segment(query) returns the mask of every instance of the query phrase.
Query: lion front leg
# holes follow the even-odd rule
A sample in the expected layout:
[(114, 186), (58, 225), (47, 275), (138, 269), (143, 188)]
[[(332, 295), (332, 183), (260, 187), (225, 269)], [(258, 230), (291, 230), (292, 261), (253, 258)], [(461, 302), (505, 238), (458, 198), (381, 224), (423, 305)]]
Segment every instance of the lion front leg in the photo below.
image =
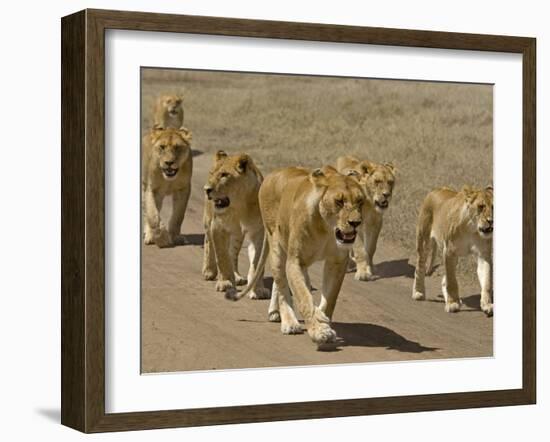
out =
[(459, 290), (456, 275), (456, 266), (458, 261), (457, 257), (444, 251), (443, 256), (443, 262), (445, 274), (442, 281), (442, 289), (445, 300), (445, 311), (451, 313), (458, 312), (461, 307), (461, 301), (459, 295)]
[(348, 260), (347, 254), (346, 256), (326, 260), (324, 265), (323, 276), (323, 283), (320, 308), (331, 321), (333, 315), (336, 303), (346, 271)]
[(179, 236), (181, 232), (181, 228), (184, 218), (190, 194), (190, 186), (184, 189), (174, 192), (172, 198), (173, 202), (172, 213), (169, 223), (168, 227), (168, 231), (174, 241)]
[[(262, 228), (250, 235), (248, 248), (249, 260), (250, 264), (248, 274), (248, 281), (252, 281), (257, 270), (261, 253), (264, 236), (263, 226)], [(249, 295), (250, 299), (268, 299), (270, 295), (270, 290), (264, 287), (263, 274), (263, 269), (256, 285)]]
[(485, 256), (481, 255), (478, 257), (477, 272), (481, 288), (480, 309), (488, 316), (492, 316), (493, 312), (492, 287), (492, 260), (491, 256)]
[(205, 234), (204, 239), (204, 250), (203, 261), (202, 274), (205, 280), (215, 280), (217, 276), (218, 271), (217, 270), (216, 257), (211, 236), (210, 228), (208, 227)]
[(155, 244), (160, 248), (173, 246), (172, 239), (168, 231), (161, 225), (160, 212), (162, 207), (163, 197), (159, 193), (147, 188), (144, 194), (145, 217), (144, 242), (146, 245)]
[(303, 318), (310, 337), (315, 343), (320, 344), (334, 342), (336, 338), (336, 333), (330, 326), (330, 320), (321, 309), (314, 305), (312, 295), (307, 285), (306, 274), (307, 269), (301, 266), (297, 258), (287, 261), (286, 271), (288, 276), (288, 280), (294, 299)]
[[(361, 281), (371, 281), (377, 279), (377, 277), (374, 272), (373, 258), (377, 247), (377, 243), (382, 226), (382, 217), (376, 217), (367, 224), (365, 224), (363, 237), (354, 249), (354, 253), (356, 256), (357, 270), (354, 278)], [(362, 250), (357, 250), (361, 247), (362, 245)]]
[(219, 291), (235, 290), (235, 276), (230, 251), (230, 243), (231, 233), (219, 226), (213, 226), (212, 231), (212, 238), (216, 257), (218, 273), (218, 279), (216, 285), (216, 290)]
[(231, 253), (233, 262), (233, 266), (235, 277), (236, 285), (244, 285), (247, 283), (247, 279), (240, 274), (238, 268), (239, 255), (244, 241), (244, 235), (242, 231), (240, 231), (236, 234), (231, 236)]
[(284, 334), (300, 334), (304, 331), (296, 317), (292, 304), (292, 300), (289, 289), (286, 271), (286, 253), (280, 246), (278, 242), (277, 235), (272, 236), (267, 232), (270, 251), (270, 259), (273, 278), (273, 283), (271, 300), (268, 312), (268, 317), (270, 322), (281, 322), (281, 332)]

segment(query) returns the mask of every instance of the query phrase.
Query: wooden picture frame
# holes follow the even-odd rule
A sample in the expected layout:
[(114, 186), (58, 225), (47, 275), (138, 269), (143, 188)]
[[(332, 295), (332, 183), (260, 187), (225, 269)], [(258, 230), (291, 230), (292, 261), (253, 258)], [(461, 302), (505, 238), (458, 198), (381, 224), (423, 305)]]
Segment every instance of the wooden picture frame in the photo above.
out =
[[(62, 19), (62, 296), (62, 424), (86, 432), (97, 432), (318, 418), (528, 404), (536, 403), (536, 71), (536, 42), (533, 38), (300, 23), (100, 10), (84, 10)], [(522, 55), (523, 77), (523, 224), (523, 383), (519, 389), (307, 402), (109, 414), (105, 412), (105, 145), (105, 29), (134, 30), (298, 40), (517, 53)]]

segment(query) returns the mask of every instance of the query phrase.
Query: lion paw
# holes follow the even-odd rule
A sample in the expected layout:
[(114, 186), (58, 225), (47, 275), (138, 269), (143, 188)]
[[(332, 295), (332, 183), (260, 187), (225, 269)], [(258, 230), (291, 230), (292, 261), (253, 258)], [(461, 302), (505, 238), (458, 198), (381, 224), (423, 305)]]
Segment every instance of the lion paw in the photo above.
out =
[(301, 326), (298, 322), (292, 322), (287, 324), (285, 323), (281, 323), (281, 332), (286, 335), (290, 335), (299, 334), (303, 333), (303, 330)]
[(235, 278), (235, 284), (238, 286), (246, 285), (247, 283), (247, 278), (244, 277), (238, 273), (236, 273), (234, 274)]
[(323, 323), (318, 323), (308, 329), (308, 333), (313, 342), (317, 344), (322, 344), (331, 343), (335, 341), (337, 336), (335, 331), (327, 324)]
[(373, 281), (377, 279), (377, 276), (367, 271), (361, 271), (357, 270), (355, 274), (354, 279), (360, 281)]
[(455, 313), (460, 311), (461, 306), (459, 302), (448, 302), (447, 304), (446, 302), (445, 311), (448, 313)]
[(493, 304), (491, 303), (484, 303), (486, 304), (481, 304), (481, 310), (489, 317), (493, 316)]
[(231, 289), (234, 289), (234, 287), (233, 283), (229, 280), (218, 280), (216, 283), (216, 291), (223, 292), (225, 292)]
[(280, 312), (278, 311), (268, 312), (268, 318), (269, 322), (279, 322), (281, 321)]
[(262, 287), (263, 288), (256, 288), (252, 291), (250, 293), (248, 298), (258, 300), (263, 299), (269, 299), (270, 297), (270, 290)]
[(214, 270), (206, 268), (202, 270), (202, 272), (203, 278), (208, 281), (211, 281), (216, 279), (217, 275), (217, 270)]
[(147, 245), (151, 245), (155, 243), (154, 238), (154, 236), (152, 231), (150, 228), (146, 227), (145, 229), (144, 236), (144, 244)]
[(155, 237), (154, 242), (156, 243), (159, 248), (164, 248), (171, 247), (173, 246), (173, 242), (171, 237), (168, 231), (164, 229), (161, 229)]
[(414, 291), (412, 297), (413, 300), (422, 301), (426, 299), (426, 297), (424, 293), (418, 291)]

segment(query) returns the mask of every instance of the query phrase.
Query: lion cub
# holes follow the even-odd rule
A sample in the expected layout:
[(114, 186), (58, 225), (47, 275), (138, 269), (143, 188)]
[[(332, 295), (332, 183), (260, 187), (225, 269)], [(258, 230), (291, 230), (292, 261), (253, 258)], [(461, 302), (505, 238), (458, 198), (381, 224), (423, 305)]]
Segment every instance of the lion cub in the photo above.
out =
[[(209, 173), (208, 181), (204, 188), (206, 197), (203, 221), (206, 233), (204, 247), (203, 275), (206, 280), (214, 280), (217, 276), (216, 291), (235, 290), (235, 285), (247, 282), (237, 272), (238, 255), (245, 236), (249, 242), (248, 248), (250, 263), (248, 275), (250, 281), (256, 270), (264, 237), (264, 229), (258, 203), (258, 193), (263, 177), (248, 154), (229, 155), (223, 151), (218, 151), (215, 155), (213, 166)], [(263, 286), (263, 278), (260, 278), (248, 297), (252, 299), (263, 299), (269, 297), (269, 290)]]
[[(142, 180), (145, 222), (144, 223), (144, 244), (155, 244), (159, 247), (169, 247), (174, 245), (174, 241), (179, 234), (187, 206), (191, 188), (192, 160), (190, 144), (191, 138), (191, 132), (184, 128), (176, 129), (170, 128), (164, 129), (154, 128), (144, 137), (143, 142)], [(161, 221), (160, 212), (164, 198), (172, 194), (172, 212), (167, 229)]]
[(356, 178), (372, 204), (364, 207), (371, 209), (366, 214), (361, 232), (353, 248), (353, 259), (356, 264), (355, 280), (370, 281), (377, 278), (373, 270), (373, 259), (376, 249), (379, 236), (383, 223), (383, 216), (387, 209), (392, 198), (395, 181), (395, 167), (389, 163), (380, 164), (365, 160), (361, 161), (351, 156), (344, 156), (337, 159), (336, 167), (339, 172)]
[[(477, 272), (481, 288), (481, 310), (489, 316), (493, 314), (492, 293), (492, 247), (493, 225), (493, 188), (476, 189), (466, 186), (459, 192), (446, 188), (436, 189), (427, 195), (420, 210), (417, 227), (417, 260), (413, 290), (413, 300), (425, 300), (425, 280), (426, 267), (429, 275), (433, 270), (434, 260), (438, 247), (442, 250), (442, 264), (444, 271), (442, 286), (445, 302), (445, 311), (450, 312), (459, 312), (461, 304), (455, 271), (458, 257), (473, 254), (477, 256)], [(428, 265), (426, 266), (427, 257), (430, 246), (431, 252)]]
[(155, 104), (154, 115), (154, 127), (161, 128), (174, 128), (178, 129), (182, 127), (184, 120), (184, 112), (182, 104), (183, 101), (183, 97), (179, 95), (161, 95), (157, 100)]
[[(312, 341), (318, 344), (330, 343), (336, 339), (336, 334), (330, 323), (347, 267), (349, 252), (357, 236), (357, 230), (362, 222), (363, 204), (366, 203), (364, 193), (356, 180), (340, 174), (332, 167), (326, 166), (322, 169), (310, 170), (298, 167), (291, 167), (275, 171), (267, 176), (259, 191), (260, 208), (268, 239), (264, 243), (258, 271), (253, 278), (249, 277), (247, 289), (240, 293), (228, 292), (225, 297), (235, 301), (245, 296), (261, 275), (269, 252), (273, 277), (273, 290), (268, 314), (270, 322), (281, 321), (281, 333), (286, 334), (297, 334), (303, 332), (292, 304), (297, 306)], [(316, 261), (324, 261), (322, 295), (319, 307), (315, 306), (308, 281), (307, 270)]]

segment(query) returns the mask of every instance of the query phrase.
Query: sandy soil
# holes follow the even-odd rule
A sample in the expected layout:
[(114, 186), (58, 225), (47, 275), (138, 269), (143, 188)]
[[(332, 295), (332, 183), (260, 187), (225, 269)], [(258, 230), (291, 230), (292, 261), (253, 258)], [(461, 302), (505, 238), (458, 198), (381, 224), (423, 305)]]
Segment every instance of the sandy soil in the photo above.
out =
[[(464, 307), (459, 314), (445, 314), (440, 287), (440, 271), (427, 280), (428, 301), (416, 302), (411, 299), (413, 270), (407, 251), (381, 242), (375, 258), (380, 279), (372, 282), (356, 282), (350, 272), (346, 277), (335, 309), (334, 326), (341, 341), (325, 351), (318, 351), (307, 335), (285, 336), (280, 333), (279, 324), (267, 322), (268, 301), (243, 300), (237, 303), (226, 301), (221, 293), (215, 291), (213, 282), (204, 281), (201, 276), (203, 232), (202, 223), (203, 194), (199, 183), (204, 183), (212, 156), (197, 152), (194, 158), (194, 187), (182, 231), (187, 244), (168, 249), (160, 249), (155, 246), (144, 246), (142, 252), (142, 372), (157, 372), (328, 364), (425, 359), (491, 356), (493, 345), (493, 320), (479, 311), (479, 287), (471, 283), (461, 285)], [(310, 271), (314, 287), (319, 287), (321, 270), (319, 264)], [(240, 259), (241, 273), (245, 274), (248, 263), (244, 249)], [(166, 199), (162, 214), (165, 220), (171, 205)], [(271, 285), (270, 272), (266, 272), (267, 283)], [(317, 290), (314, 295), (317, 302), (319, 295)]]

